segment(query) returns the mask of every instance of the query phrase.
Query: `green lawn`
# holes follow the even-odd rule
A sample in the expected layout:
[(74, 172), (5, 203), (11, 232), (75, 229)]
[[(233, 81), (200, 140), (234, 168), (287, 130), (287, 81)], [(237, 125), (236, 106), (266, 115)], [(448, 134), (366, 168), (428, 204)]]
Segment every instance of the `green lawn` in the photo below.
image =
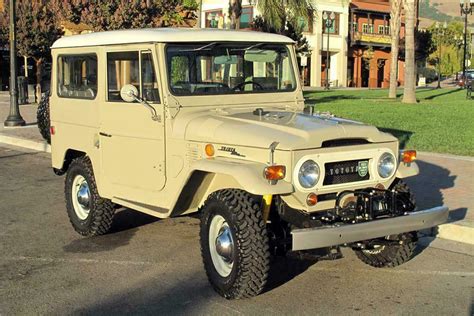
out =
[(382, 130), (392, 133), (399, 138), (402, 147), (423, 151), (452, 154), (474, 156), (474, 100), (465, 100), (465, 90), (455, 89), (442, 89), (436, 90), (425, 89), (417, 91), (418, 104), (410, 105), (401, 103), (402, 89), (398, 94), (400, 99), (392, 100), (387, 98), (388, 90), (338, 90), (305, 92), (306, 104), (315, 104), (315, 111), (328, 111), (338, 116), (353, 119), (377, 126)]

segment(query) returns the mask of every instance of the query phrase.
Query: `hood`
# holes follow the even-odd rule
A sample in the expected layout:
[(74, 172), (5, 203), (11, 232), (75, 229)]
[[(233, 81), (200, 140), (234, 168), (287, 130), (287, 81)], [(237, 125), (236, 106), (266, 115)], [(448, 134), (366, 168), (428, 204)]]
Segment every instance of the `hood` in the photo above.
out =
[(397, 141), (392, 135), (380, 132), (376, 127), (370, 126), (357, 122), (338, 118), (328, 114), (311, 115), (284, 111), (255, 111), (232, 113), (213, 113), (191, 119), (187, 125), (184, 137), (188, 140), (193, 141), (235, 145), (236, 146), (249, 146), (263, 148), (267, 148), (275, 141), (279, 142), (278, 149), (283, 150), (296, 150), (316, 148), (322, 147), (323, 141), (339, 139), (364, 139), (373, 143)]

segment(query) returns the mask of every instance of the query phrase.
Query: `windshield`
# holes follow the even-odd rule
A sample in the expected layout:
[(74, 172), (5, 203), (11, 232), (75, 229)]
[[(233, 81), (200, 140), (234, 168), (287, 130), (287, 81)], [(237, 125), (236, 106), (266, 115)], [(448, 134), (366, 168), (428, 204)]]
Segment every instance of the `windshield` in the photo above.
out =
[(288, 48), (284, 45), (279, 44), (243, 43), (199, 43), (197, 44), (190, 44), (168, 45), (166, 51), (167, 55), (168, 77), (171, 91), (176, 95), (208, 95), (276, 92), (293, 91), (296, 87), (296, 82)]

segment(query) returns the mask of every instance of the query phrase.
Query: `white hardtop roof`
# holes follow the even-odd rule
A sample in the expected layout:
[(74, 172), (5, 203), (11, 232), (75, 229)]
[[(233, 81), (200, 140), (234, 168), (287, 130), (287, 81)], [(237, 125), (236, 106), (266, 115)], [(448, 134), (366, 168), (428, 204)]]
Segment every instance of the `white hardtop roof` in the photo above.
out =
[(256, 42), (283, 43), (295, 43), (292, 39), (282, 35), (251, 31), (222, 30), (210, 29), (180, 28), (148, 28), (144, 29), (139, 29), (121, 30), (100, 32), (78, 35), (63, 37), (59, 39), (53, 44), (52, 48), (80, 47), (110, 45), (140, 43), (161, 42), (165, 43), (174, 42)]

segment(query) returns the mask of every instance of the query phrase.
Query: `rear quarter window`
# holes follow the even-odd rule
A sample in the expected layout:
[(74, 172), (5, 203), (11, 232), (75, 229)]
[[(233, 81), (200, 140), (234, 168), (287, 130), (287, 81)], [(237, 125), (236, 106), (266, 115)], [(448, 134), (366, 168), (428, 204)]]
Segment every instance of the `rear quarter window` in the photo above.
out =
[(97, 92), (97, 56), (94, 54), (85, 54), (83, 55), (62, 55), (58, 57), (58, 88), (57, 93), (59, 97), (79, 99), (95, 99)]

